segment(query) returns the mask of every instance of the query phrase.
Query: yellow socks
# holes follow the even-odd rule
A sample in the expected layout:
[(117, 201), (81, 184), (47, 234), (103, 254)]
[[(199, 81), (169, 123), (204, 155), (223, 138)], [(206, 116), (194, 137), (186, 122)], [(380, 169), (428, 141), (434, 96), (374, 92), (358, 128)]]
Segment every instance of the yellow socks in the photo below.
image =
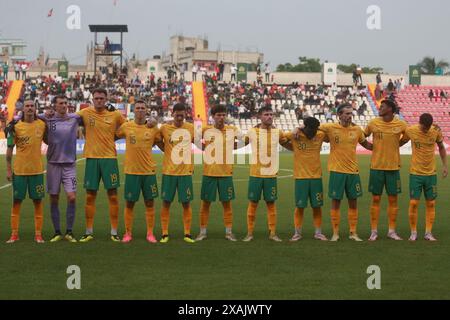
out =
[[(153, 234), (154, 222), (155, 215), (154, 212), (154, 206), (147, 206), (146, 204), (145, 214), (147, 230), (147, 234)], [(128, 234), (132, 234), (133, 223), (134, 219), (134, 209), (126, 206), (124, 212), (125, 225), (126, 233)]]
[(275, 235), (276, 233), (276, 222), (277, 218), (276, 213), (276, 207), (274, 202), (267, 202), (268, 216), (268, 226), (270, 231), (270, 235)]
[(396, 196), (388, 196), (388, 207), (389, 227), (389, 231), (394, 231), (396, 228), (396, 223), (398, 212), (398, 197)]
[(356, 234), (357, 225), (358, 217), (358, 210), (356, 209), (349, 208), (348, 211), (348, 221), (350, 230), (350, 234)]
[(223, 211), (223, 216), (225, 228), (227, 228), (227, 230), (231, 230), (232, 228), (232, 212), (231, 201), (225, 201), (227, 202), (222, 202), (224, 213)]
[(210, 211), (210, 207), (211, 203), (210, 202), (202, 201), (201, 200), (200, 217), (200, 228), (206, 228), (208, 223), (209, 215)]
[(134, 217), (134, 212), (133, 208), (129, 208), (126, 206), (124, 210), (125, 228), (127, 234), (132, 234), (132, 229)]
[(41, 201), (36, 201), (38, 202), (34, 202), (34, 213), (35, 229), (35, 233), (36, 235), (40, 235), (42, 234), (43, 218), (43, 202)]
[(426, 203), (426, 233), (431, 233), (433, 225), (435, 218), (435, 200), (427, 200)]
[(419, 200), (413, 199), (410, 200), (409, 209), (409, 220), (411, 232), (417, 232), (417, 228), (418, 210)]
[[(420, 201), (415, 199), (411, 199), (410, 201), (409, 210), (409, 220), (411, 232), (417, 232), (418, 209), (418, 206)], [(435, 218), (435, 200), (426, 200), (426, 228), (425, 232), (427, 233), (431, 233)]]
[(303, 224), (304, 212), (304, 208), (300, 208), (296, 207), (294, 213), (294, 221), (295, 231), (299, 233), (300, 233)]
[(20, 213), (21, 203), (19, 202), (14, 202), (11, 211), (11, 227), (12, 235), (18, 235), (20, 218)]
[(85, 213), (86, 221), (86, 229), (90, 231), (92, 234), (93, 224), (94, 218), (96, 210), (95, 205), (96, 194), (88, 193), (87, 192), (86, 197)]
[(185, 235), (189, 235), (190, 233), (192, 217), (192, 209), (190, 205), (187, 208), (183, 207), (183, 217), (184, 233)]
[(247, 212), (247, 220), (248, 234), (251, 235), (253, 234), (255, 223), (256, 211), (258, 204), (259, 203), (250, 201), (248, 205)]
[(153, 205), (149, 206), (146, 206), (146, 218), (147, 230), (147, 234), (153, 234), (154, 225), (155, 217), (155, 209)]
[(379, 219), (380, 209), (381, 196), (379, 195), (373, 195), (372, 198), (372, 204), (370, 209), (371, 225), (371, 230), (373, 231), (377, 230), (378, 223)]
[(321, 207), (316, 207), (318, 208), (313, 208), (313, 223), (316, 230), (317, 231), (321, 231), (322, 219), (322, 211)]
[(340, 215), (340, 209), (331, 209), (331, 219), (333, 231), (333, 234), (337, 235), (339, 233)]
[(168, 208), (163, 205), (161, 209), (161, 219), (162, 235), (168, 235), (169, 223), (169, 208)]
[(109, 205), (109, 211), (111, 227), (111, 234), (116, 235), (117, 235), (118, 223), (119, 213), (119, 209), (118, 198), (117, 194), (112, 194), (114, 195), (108, 195)]

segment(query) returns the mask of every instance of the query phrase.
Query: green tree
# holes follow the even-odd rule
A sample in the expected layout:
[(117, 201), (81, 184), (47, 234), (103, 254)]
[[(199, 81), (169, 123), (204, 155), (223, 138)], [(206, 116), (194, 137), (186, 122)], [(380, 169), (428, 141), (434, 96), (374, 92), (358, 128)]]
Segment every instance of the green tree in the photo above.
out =
[(290, 63), (284, 63), (286, 64), (282, 64), (278, 65), (276, 71), (279, 72), (294, 72), (292, 71), (293, 65)]
[[(302, 56), (303, 57), (299, 57), (299, 64), (293, 65), (290, 63), (286, 63), (278, 65), (276, 71), (279, 72), (322, 72), (323, 63), (321, 63), (320, 59), (314, 58), (310, 58)], [(351, 73), (358, 67), (355, 63), (348, 65), (339, 64), (337, 68), (341, 71), (345, 73)], [(376, 73), (383, 71), (383, 68), (379, 67), (363, 67), (362, 69), (363, 73), (369, 73), (367, 74)]]
[(299, 63), (295, 65), (293, 65), (290, 63), (281, 64), (277, 66), (277, 71), (280, 72), (321, 72), (322, 68), (322, 64), (319, 59), (304, 57), (299, 57)]
[[(346, 73), (353, 73), (354, 70), (358, 67), (355, 63), (348, 65), (339, 64), (337, 68), (340, 71)], [(379, 67), (363, 67), (361, 68), (363, 73), (370, 74), (381, 72), (383, 71), (383, 68)]]
[(435, 74), (437, 68), (440, 68), (444, 70), (444, 71), (450, 67), (450, 65), (447, 61), (443, 60), (436, 62), (436, 60), (434, 57), (426, 56), (418, 63), (418, 65), (421, 69), (422, 74), (426, 74), (431, 75)]
[(300, 63), (295, 66), (294, 68), (296, 72), (321, 72), (322, 70), (322, 65), (320, 61), (320, 59), (309, 58), (305, 57), (299, 57), (299, 59)]

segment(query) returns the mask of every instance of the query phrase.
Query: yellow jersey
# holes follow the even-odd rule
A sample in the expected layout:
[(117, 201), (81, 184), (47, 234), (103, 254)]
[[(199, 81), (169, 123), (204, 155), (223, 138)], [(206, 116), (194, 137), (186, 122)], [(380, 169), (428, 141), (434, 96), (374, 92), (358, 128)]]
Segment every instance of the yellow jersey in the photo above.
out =
[[(205, 147), (203, 159), (203, 175), (215, 177), (225, 177), (233, 175), (233, 169), (234, 157), (233, 153), (235, 140), (238, 136), (239, 129), (235, 126), (225, 125), (223, 129), (219, 130), (213, 126), (206, 126), (202, 128), (202, 136), (205, 142)], [(215, 139), (221, 140), (219, 142)]]
[(366, 139), (362, 128), (353, 124), (347, 127), (345, 127), (338, 123), (329, 123), (320, 125), (320, 130), (325, 132), (330, 142), (330, 155), (328, 161), (328, 170), (334, 172), (352, 174), (358, 174), (359, 172), (356, 151), (357, 144), (365, 141)]
[(292, 133), (287, 133), (286, 137), (292, 142), (294, 159), (294, 179), (318, 179), (322, 177), (321, 160), (320, 155), (322, 144), (326, 139), (326, 135), (322, 130), (318, 130), (316, 135), (310, 141), (303, 132), (299, 132), (299, 139), (295, 139)]
[(271, 178), (276, 177), (279, 169), (279, 160), (278, 143), (282, 144), (288, 141), (286, 136), (283, 131), (277, 128), (262, 129), (258, 127), (254, 127), (249, 130), (245, 139), (246, 142), (251, 144), (252, 153), (250, 159), (250, 176), (262, 178)]
[(194, 125), (185, 121), (181, 127), (177, 127), (173, 124), (163, 124), (160, 129), (160, 133), (164, 143), (163, 169), (162, 173), (166, 175), (183, 176), (192, 175), (194, 169), (192, 147), (192, 143), (194, 140)]
[(44, 122), (40, 120), (36, 120), (31, 123), (20, 121), (15, 125), (13, 144), (16, 145), (16, 154), (13, 165), (13, 171), (15, 175), (23, 176), (26, 175), (36, 175), (45, 173), (42, 159), (41, 148), (46, 126)]
[(395, 117), (391, 122), (385, 122), (382, 118), (378, 117), (370, 121), (364, 132), (366, 136), (373, 135), (373, 148), (371, 162), (371, 169), (378, 170), (399, 170), (401, 165), (399, 143), (402, 135), (404, 134), (407, 127), (407, 123)]
[(152, 148), (155, 143), (159, 142), (161, 138), (159, 129), (156, 127), (148, 128), (146, 124), (140, 125), (133, 121), (134, 122), (127, 122), (121, 125), (116, 134), (120, 138), (126, 138), (126, 144), (125, 159), (124, 170), (125, 174), (142, 175), (152, 175), (156, 174), (156, 164), (152, 157)]
[(403, 140), (411, 140), (412, 150), (412, 156), (410, 170), (410, 174), (427, 176), (436, 174), (436, 162), (435, 157), (436, 143), (443, 142), (443, 136), (440, 128), (433, 125), (427, 133), (425, 133), (421, 130), (420, 125), (414, 125), (407, 128)]
[(84, 149), (84, 157), (89, 158), (116, 158), (117, 154), (115, 144), (115, 134), (118, 128), (126, 121), (119, 111), (110, 112), (104, 109), (102, 112), (97, 112), (94, 107), (88, 107), (78, 112), (82, 119), (84, 124), (86, 135), (86, 139)]

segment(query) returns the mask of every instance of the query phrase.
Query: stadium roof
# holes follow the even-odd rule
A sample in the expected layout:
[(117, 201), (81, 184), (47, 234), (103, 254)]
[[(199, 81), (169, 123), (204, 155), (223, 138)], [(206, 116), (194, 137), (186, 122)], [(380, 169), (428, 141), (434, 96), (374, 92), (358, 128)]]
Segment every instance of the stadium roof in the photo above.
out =
[(89, 28), (91, 32), (128, 32), (128, 28), (127, 25), (89, 25)]

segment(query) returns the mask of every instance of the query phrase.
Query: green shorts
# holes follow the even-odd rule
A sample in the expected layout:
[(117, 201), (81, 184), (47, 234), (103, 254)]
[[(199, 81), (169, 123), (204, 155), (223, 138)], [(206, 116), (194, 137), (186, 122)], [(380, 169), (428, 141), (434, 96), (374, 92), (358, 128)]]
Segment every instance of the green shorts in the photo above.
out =
[(24, 200), (28, 189), (29, 198), (34, 200), (38, 200), (43, 199), (45, 195), (44, 180), (44, 174), (39, 174), (37, 175), (13, 175), (13, 183), (12, 181), (13, 189), (13, 198), (17, 200)]
[(362, 191), (361, 182), (359, 174), (350, 174), (334, 172), (331, 171), (329, 178), (329, 188), (328, 195), (331, 199), (338, 200), (343, 200), (344, 190), (347, 198), (352, 200), (362, 196)]
[(87, 158), (86, 161), (85, 173), (84, 182), (84, 188), (88, 190), (98, 190), (99, 188), (100, 179), (102, 178), (105, 189), (109, 190), (112, 189), (116, 189), (120, 186), (119, 171), (118, 166), (117, 159), (107, 158), (109, 159), (91, 158)]
[(193, 184), (191, 175), (181, 176), (166, 175), (162, 174), (162, 198), (164, 201), (173, 202), (175, 194), (178, 189), (178, 201), (181, 203), (185, 203), (189, 202), (193, 200)]
[(422, 190), (424, 191), (425, 199), (428, 200), (433, 200), (437, 198), (437, 176), (435, 175), (426, 176), (422, 176), (410, 174), (409, 183), (410, 198), (418, 200), (421, 198)]
[(219, 200), (222, 202), (226, 202), (235, 199), (235, 194), (234, 189), (233, 180), (231, 176), (223, 177), (203, 176), (202, 180), (201, 195), (201, 200), (209, 202), (216, 202), (216, 196), (218, 191), (219, 195)]
[(125, 174), (125, 186), (124, 197), (126, 201), (133, 202), (138, 202), (141, 191), (145, 200), (152, 200), (158, 197), (158, 191), (157, 184), (156, 175), (143, 175)]
[(277, 198), (277, 177), (269, 178), (265, 178), (255, 177), (249, 176), (248, 193), (248, 199), (251, 201), (257, 202), (260, 200), (262, 191), (264, 196), (264, 200), (268, 202), (274, 202)]
[(312, 208), (323, 207), (323, 188), (322, 179), (295, 179), (295, 199), (296, 207), (301, 208), (306, 208), (308, 205), (308, 197)]
[(369, 187), (368, 191), (375, 195), (382, 195), (384, 186), (388, 195), (394, 196), (401, 193), (401, 187), (400, 170), (377, 170), (371, 169), (370, 172), (369, 183)]

